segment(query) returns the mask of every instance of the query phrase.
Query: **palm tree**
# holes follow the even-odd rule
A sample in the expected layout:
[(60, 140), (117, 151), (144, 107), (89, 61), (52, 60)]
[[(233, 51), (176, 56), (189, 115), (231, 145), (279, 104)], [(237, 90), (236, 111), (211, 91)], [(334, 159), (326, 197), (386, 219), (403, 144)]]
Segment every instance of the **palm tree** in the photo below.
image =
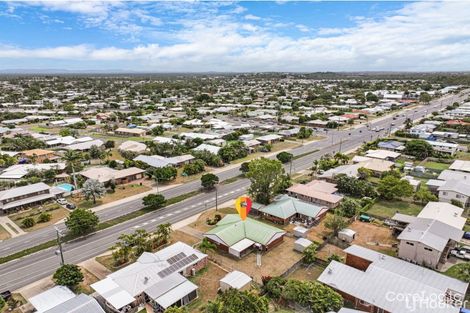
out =
[(70, 166), (72, 170), (72, 175), (75, 188), (76, 190), (77, 188), (77, 183), (75, 173), (74, 163), (75, 165), (77, 161), (81, 159), (81, 153), (73, 150), (69, 150), (65, 152), (62, 158), (66, 161), (68, 167), (69, 166)]

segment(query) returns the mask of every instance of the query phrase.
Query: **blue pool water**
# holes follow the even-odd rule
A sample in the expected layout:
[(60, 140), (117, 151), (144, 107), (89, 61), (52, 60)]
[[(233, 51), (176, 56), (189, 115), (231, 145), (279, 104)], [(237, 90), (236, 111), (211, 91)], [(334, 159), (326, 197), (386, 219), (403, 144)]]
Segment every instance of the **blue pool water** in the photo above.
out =
[(68, 192), (70, 192), (74, 190), (74, 186), (72, 184), (64, 183), (63, 184), (57, 185), (57, 187), (65, 190)]

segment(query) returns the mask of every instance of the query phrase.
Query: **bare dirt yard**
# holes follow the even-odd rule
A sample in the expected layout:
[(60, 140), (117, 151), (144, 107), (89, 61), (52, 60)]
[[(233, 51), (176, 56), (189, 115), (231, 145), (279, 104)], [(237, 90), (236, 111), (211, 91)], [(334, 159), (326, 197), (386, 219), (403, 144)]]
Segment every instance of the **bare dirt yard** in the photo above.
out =
[(343, 250), (341, 248), (331, 244), (326, 244), (322, 249), (318, 250), (317, 255), (316, 254), (317, 258), (327, 261), (329, 257), (334, 254), (339, 256), (343, 258), (344, 259), (346, 255)]
[(353, 240), (352, 244), (356, 244), (371, 249), (375, 250), (379, 252), (391, 255), (396, 255), (396, 249), (392, 246), (398, 243), (397, 239), (392, 236), (392, 231), (389, 227), (381, 226), (376, 225), (372, 223), (366, 223), (358, 221), (355, 221), (347, 227), (357, 232), (356, 239)]

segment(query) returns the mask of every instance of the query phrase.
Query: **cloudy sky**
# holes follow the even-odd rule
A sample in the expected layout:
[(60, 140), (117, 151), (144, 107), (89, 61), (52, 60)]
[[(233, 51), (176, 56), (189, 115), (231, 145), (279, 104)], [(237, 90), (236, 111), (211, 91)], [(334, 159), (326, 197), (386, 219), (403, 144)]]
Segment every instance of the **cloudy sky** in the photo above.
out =
[(470, 1), (382, 2), (294, 2), (288, 1), (262, 2), (168, 1), (156, 2), (51, 0), (47, 1), (26, 1), (0, 2), (0, 69), (128, 70), (137, 71), (172, 72), (229, 71), (233, 72), (274, 71), (466, 71), (470, 70)]

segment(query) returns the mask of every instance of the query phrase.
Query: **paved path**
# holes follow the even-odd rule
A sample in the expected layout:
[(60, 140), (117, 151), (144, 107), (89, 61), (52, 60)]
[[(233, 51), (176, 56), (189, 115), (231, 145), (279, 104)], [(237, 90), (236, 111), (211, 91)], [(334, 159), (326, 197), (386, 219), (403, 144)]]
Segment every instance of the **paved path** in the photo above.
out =
[(20, 236), (26, 234), (22, 229), (7, 216), (0, 216), (0, 225), (9, 233), (12, 238)]

